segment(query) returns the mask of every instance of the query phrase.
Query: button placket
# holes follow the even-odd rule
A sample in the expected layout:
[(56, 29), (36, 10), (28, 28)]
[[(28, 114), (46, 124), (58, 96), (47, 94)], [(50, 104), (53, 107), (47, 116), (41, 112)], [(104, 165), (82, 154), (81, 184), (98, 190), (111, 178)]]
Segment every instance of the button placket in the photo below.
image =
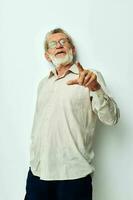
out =
[(50, 92), (51, 94), (49, 96), (49, 102), (48, 100), (46, 107), (47, 105), (47, 115), (46, 120), (48, 121), (50, 119), (51, 111), (55, 103), (55, 101), (57, 90), (57, 84), (56, 83), (57, 79), (55, 79), (54, 81), (53, 79), (53, 84), (51, 86), (52, 88)]
[(55, 95), (57, 92), (56, 80), (52, 80), (54, 81), (51, 83), (49, 95), (48, 94), (49, 98), (49, 100), (50, 101), (46, 102), (46, 115), (48, 116), (44, 116), (44, 119), (45, 121), (43, 125), (43, 129), (41, 136), (41, 143), (40, 147), (41, 145), (40, 152), (40, 160), (41, 160), (45, 159), (43, 157), (43, 152), (45, 151), (46, 145), (47, 144), (43, 145), (45, 144), (43, 143), (46, 138), (48, 141), (48, 137), (47, 133), (46, 135), (44, 134), (43, 136), (43, 131), (45, 132), (45, 129), (46, 131), (49, 127), (47, 126), (49, 126), (49, 122), (48, 121), (50, 120), (51, 116), (51, 112), (55, 103), (54, 101), (56, 97), (56, 95)]

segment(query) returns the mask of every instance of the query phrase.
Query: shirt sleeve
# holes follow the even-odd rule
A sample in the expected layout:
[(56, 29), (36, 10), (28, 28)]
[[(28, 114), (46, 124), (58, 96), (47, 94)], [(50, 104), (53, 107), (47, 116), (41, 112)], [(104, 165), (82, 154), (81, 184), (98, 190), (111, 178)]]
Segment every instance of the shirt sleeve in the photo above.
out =
[(101, 87), (99, 90), (95, 91), (90, 91), (90, 96), (92, 100), (92, 108), (95, 113), (96, 113), (98, 117), (101, 122), (107, 125), (113, 125), (117, 124), (118, 121), (120, 117), (120, 111), (115, 101), (111, 95), (109, 91), (106, 86), (105, 82), (101, 73), (93, 70), (94, 72), (97, 76), (97, 80)]

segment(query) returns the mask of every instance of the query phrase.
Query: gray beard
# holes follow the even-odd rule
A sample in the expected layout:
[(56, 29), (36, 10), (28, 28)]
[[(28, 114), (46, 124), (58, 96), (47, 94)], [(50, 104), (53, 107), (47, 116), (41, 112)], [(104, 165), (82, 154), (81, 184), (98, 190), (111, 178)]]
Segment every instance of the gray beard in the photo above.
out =
[(71, 48), (68, 53), (62, 58), (57, 58), (54, 56), (49, 55), (49, 56), (51, 59), (54, 66), (57, 67), (60, 65), (66, 65), (72, 62), (73, 61), (73, 57), (72, 50)]

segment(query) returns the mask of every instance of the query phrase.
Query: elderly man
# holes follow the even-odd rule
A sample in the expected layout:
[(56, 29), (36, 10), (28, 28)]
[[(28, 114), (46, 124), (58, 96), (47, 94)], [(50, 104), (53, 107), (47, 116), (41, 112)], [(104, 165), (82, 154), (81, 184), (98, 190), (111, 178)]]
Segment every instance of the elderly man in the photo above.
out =
[(26, 191), (25, 200), (92, 200), (92, 193), (93, 189), (92, 184), (92, 176), (94, 169), (92, 162), (94, 155), (92, 144), (96, 121), (98, 119), (103, 123), (107, 125), (115, 125), (118, 121), (120, 114), (116, 103), (108, 92), (103, 78), (101, 73), (93, 69), (84, 69), (76, 59), (76, 50), (71, 38), (63, 29), (58, 28), (49, 32), (46, 36), (44, 44), (45, 50), (45, 56), (48, 61), (52, 63), (54, 67), (39, 83), (37, 93), (36, 109), (35, 111), (31, 137), (30, 158), (30, 164), (27, 177), (26, 186)]

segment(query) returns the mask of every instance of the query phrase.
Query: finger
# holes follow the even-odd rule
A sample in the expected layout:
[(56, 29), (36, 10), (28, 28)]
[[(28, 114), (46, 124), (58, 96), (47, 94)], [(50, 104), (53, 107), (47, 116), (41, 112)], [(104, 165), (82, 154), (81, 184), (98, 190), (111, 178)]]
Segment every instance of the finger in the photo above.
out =
[(76, 60), (76, 64), (80, 73), (84, 70), (84, 69), (81, 64), (77, 61)]
[(95, 74), (93, 75), (92, 76), (89, 81), (85, 84), (85, 86), (89, 86), (92, 82), (96, 82), (96, 75)]
[(69, 85), (78, 84), (78, 79), (73, 79), (75, 80), (71, 80), (67, 81), (68, 86)]
[(89, 71), (86, 70), (82, 71), (78, 80), (79, 84), (82, 85), (84, 81), (86, 74), (88, 74), (88, 72)]
[(87, 73), (87, 74), (84, 79), (83, 85), (87, 84), (90, 79), (92, 75), (92, 71), (91, 73)]

